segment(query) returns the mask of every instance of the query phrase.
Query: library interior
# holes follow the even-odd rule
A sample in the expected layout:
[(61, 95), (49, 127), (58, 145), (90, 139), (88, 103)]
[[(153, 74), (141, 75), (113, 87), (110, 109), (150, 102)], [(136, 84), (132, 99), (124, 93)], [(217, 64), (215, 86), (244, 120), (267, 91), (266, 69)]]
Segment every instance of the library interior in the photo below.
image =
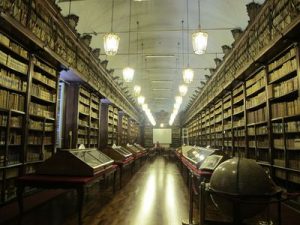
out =
[(0, 0), (0, 225), (227, 225), (298, 225), (300, 220), (300, 0), (9, 0)]

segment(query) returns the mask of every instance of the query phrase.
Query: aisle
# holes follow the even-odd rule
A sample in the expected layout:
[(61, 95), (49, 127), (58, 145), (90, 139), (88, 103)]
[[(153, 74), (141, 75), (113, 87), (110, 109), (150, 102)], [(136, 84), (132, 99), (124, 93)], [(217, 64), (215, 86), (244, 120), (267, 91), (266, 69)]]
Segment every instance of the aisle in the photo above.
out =
[[(161, 156), (159, 156), (152, 161), (148, 161), (138, 170), (124, 187), (114, 195), (112, 199), (98, 211), (94, 209), (89, 209), (93, 212), (85, 212), (84, 224), (87, 225), (181, 225), (181, 220), (188, 217), (187, 207), (188, 201), (187, 190), (179, 170), (175, 163), (169, 161)], [(73, 220), (63, 224), (66, 225), (73, 225), (75, 221)]]

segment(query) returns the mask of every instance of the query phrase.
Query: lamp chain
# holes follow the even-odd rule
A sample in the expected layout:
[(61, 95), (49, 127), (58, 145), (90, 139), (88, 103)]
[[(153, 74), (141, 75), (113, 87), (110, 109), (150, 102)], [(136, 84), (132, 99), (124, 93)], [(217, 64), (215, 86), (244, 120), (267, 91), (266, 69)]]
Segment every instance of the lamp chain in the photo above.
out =
[(144, 44), (142, 40), (141, 47), (141, 51), (142, 63), (141, 68), (142, 66), (141, 75), (141, 76), (143, 80), (144, 66), (144, 54), (143, 56), (144, 52), (143, 49), (144, 51)]
[(111, 34), (113, 31), (113, 25), (114, 11), (114, 0), (112, 0), (112, 10), (111, 23)]
[(184, 20), (181, 21), (182, 25), (182, 68), (184, 68), (184, 30), (183, 32), (184, 27), (183, 26)]
[(187, 67), (189, 67), (189, 16), (188, 12), (189, 8), (189, 0), (187, 0)]
[(138, 67), (138, 63), (139, 49), (139, 35), (138, 37), (139, 33), (139, 21), (137, 21), (137, 62), (136, 67)]
[(130, 49), (131, 37), (131, 33), (130, 35), (131, 31), (131, 0), (128, 1), (130, 1), (130, 5), (129, 14), (130, 14), (129, 19), (129, 32), (128, 47), (128, 67), (130, 63), (130, 54), (129, 56)]
[(72, 0), (70, 0), (69, 3), (69, 16), (71, 13), (71, 8)]
[(200, 0), (198, 0), (198, 11), (199, 19), (198, 17), (199, 21), (199, 30), (201, 30), (201, 19), (200, 12), (201, 14), (200, 6), (201, 8), (200, 4)]
[(180, 50), (180, 42), (178, 42), (177, 45), (177, 49), (178, 53), (177, 51), (176, 65), (176, 73), (179, 74), (179, 70), (178, 72), (179, 69), (178, 64), (179, 64)]

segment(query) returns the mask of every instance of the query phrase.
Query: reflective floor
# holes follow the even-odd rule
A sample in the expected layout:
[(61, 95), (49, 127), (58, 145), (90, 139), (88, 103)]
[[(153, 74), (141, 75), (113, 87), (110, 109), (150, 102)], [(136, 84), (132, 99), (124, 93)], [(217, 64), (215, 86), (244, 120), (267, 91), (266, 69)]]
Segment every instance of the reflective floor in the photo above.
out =
[[(133, 175), (130, 174), (130, 168), (125, 174), (122, 189), (113, 194), (111, 184), (106, 187), (100, 186), (97, 184), (87, 188), (86, 192), (83, 216), (83, 225), (181, 225), (181, 221), (188, 218), (188, 190), (183, 178), (176, 164), (167, 157), (157, 156), (156, 158), (145, 161), (142, 165), (136, 165), (135, 171)], [(77, 225), (76, 196), (75, 192), (68, 192), (28, 212), (24, 216), (22, 225)], [(12, 221), (4, 223), (6, 225), (17, 225), (17, 218)]]
[[(188, 214), (188, 197), (187, 195), (188, 191), (178, 168), (173, 162), (170, 162), (163, 157), (157, 157), (154, 161), (149, 161), (138, 170), (124, 187), (119, 191), (115, 195), (108, 204), (104, 205), (99, 211), (92, 211), (85, 214), (84, 224), (93, 225), (177, 225), (181, 225), (182, 218), (187, 218)], [(70, 225), (75, 223), (74, 219), (63, 224)], [(95, 201), (92, 207), (95, 207)]]

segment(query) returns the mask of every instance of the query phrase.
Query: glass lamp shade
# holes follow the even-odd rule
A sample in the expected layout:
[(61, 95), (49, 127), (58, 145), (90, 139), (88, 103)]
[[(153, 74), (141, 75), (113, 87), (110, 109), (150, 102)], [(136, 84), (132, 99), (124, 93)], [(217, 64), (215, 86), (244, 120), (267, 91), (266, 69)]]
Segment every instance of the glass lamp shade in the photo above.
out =
[(175, 98), (175, 102), (180, 105), (182, 102), (182, 97), (180, 96), (176, 96)]
[(185, 69), (183, 72), (183, 79), (186, 84), (188, 84), (192, 82), (193, 80), (194, 75), (194, 71), (191, 69)]
[(145, 100), (145, 97), (143, 96), (139, 96), (137, 100), (138, 100), (138, 104), (143, 105)]
[(142, 107), (143, 111), (146, 111), (148, 109), (148, 105), (147, 104), (143, 104)]
[(181, 96), (185, 96), (187, 92), (188, 89), (186, 85), (180, 85), (179, 88), (179, 92)]
[(132, 82), (134, 75), (134, 71), (135, 73), (134, 69), (130, 68), (131, 67), (127, 67), (123, 69), (123, 78), (125, 82)]
[(208, 35), (206, 32), (198, 31), (192, 34), (192, 44), (195, 55), (196, 54), (200, 55), (205, 53), (207, 47)]
[(139, 96), (137, 95), (139, 95), (141, 91), (141, 87), (137, 85), (134, 86), (134, 91), (135, 95)]
[(118, 50), (120, 38), (117, 34), (112, 33), (108, 33), (103, 37), (104, 41), (104, 50), (107, 56), (112, 56), (116, 55)]
[(174, 105), (174, 109), (178, 109), (177, 110), (179, 109), (181, 104), (179, 103), (175, 103)]

